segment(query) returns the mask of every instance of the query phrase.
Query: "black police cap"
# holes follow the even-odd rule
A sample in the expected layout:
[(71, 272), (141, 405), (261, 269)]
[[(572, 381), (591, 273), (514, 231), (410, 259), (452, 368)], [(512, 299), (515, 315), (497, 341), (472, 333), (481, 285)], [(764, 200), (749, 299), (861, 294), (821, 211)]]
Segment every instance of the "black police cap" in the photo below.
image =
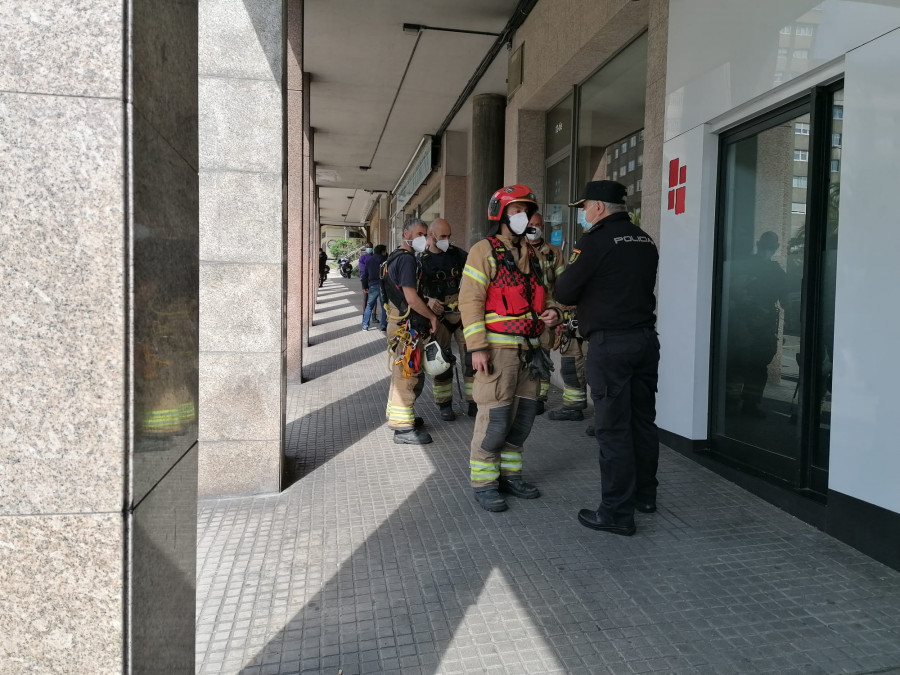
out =
[(569, 204), (569, 206), (581, 207), (586, 200), (599, 201), (616, 204), (624, 204), (627, 191), (626, 187), (622, 184), (615, 181), (607, 180), (587, 182), (584, 189), (582, 198), (574, 202)]

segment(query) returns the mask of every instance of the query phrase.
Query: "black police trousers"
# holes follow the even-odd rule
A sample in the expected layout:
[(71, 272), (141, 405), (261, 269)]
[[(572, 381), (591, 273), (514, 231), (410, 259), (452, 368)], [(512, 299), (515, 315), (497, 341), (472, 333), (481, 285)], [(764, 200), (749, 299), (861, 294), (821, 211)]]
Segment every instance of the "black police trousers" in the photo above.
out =
[(602, 518), (621, 524), (633, 522), (635, 500), (655, 502), (658, 483), (656, 478), (659, 454), (658, 430), (654, 420), (660, 346), (656, 331), (650, 328), (615, 331), (596, 331), (591, 333), (586, 372), (595, 408), (595, 435), (599, 447), (602, 499), (598, 512)]

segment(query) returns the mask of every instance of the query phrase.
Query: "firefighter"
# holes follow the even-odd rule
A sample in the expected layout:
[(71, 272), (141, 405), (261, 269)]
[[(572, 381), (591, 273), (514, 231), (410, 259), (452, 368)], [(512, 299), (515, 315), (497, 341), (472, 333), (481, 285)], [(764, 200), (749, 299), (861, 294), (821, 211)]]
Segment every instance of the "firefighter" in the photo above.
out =
[(561, 311), (554, 306), (549, 307), (538, 257), (524, 236), (530, 216), (538, 210), (535, 196), (526, 185), (512, 185), (496, 191), (489, 202), (487, 219), (498, 226), (494, 234), (476, 243), (468, 255), (460, 290), (460, 305), (466, 342), (474, 371), (473, 397), (478, 407), (470, 451), (470, 477), (476, 502), (487, 511), (504, 511), (508, 507), (501, 492), (527, 499), (539, 498), (540, 491), (522, 478), (523, 446), (531, 430), (537, 409), (541, 378), (549, 376), (550, 363), (546, 351), (540, 348), (540, 336), (548, 326), (555, 326), (561, 319)]
[(385, 310), (388, 314), (388, 349), (390, 356), (391, 381), (386, 412), (389, 428), (394, 430), (394, 442), (400, 444), (427, 444), (433, 442), (430, 434), (420, 428), (424, 423), (421, 417), (415, 417), (413, 406), (423, 388), (422, 351), (429, 335), (438, 332), (438, 318), (429, 308), (420, 293), (421, 265), (415, 254), (425, 252), (427, 245), (427, 226), (420, 219), (410, 218), (404, 224), (401, 244), (382, 265), (382, 293), (386, 301)]
[[(475, 411), (472, 399), (472, 385), (474, 372), (471, 368), (471, 362), (466, 353), (462, 322), (458, 306), (459, 287), (468, 252), (451, 244), (451, 225), (447, 220), (438, 218), (432, 222), (428, 231), (428, 249), (421, 254), (423, 293), (429, 308), (440, 318), (440, 324), (435, 339), (444, 351), (450, 353), (452, 340), (456, 341), (460, 358), (466, 364), (464, 374), (465, 398), (468, 403), (468, 414), (474, 417)], [(433, 387), (434, 399), (439, 408), (442, 420), (453, 421), (456, 417), (453, 407), (453, 369), (449, 368), (445, 373), (434, 378)]]
[[(583, 411), (587, 404), (586, 382), (584, 366), (585, 363), (581, 337), (577, 334), (574, 308), (564, 308), (563, 323), (554, 331), (545, 331), (541, 339), (542, 346), (548, 350), (560, 349), (560, 367), (564, 386), (563, 395), (563, 405), (560, 409), (551, 411), (548, 416), (553, 420), (567, 420), (576, 421), (584, 419)], [(546, 287), (552, 296), (556, 278), (565, 270), (565, 259), (559, 246), (547, 242), (543, 236), (543, 219), (540, 213), (535, 213), (530, 219), (526, 237), (534, 248), (540, 259)], [(538, 415), (543, 413), (549, 390), (550, 382), (548, 378), (541, 381), (538, 409)]]

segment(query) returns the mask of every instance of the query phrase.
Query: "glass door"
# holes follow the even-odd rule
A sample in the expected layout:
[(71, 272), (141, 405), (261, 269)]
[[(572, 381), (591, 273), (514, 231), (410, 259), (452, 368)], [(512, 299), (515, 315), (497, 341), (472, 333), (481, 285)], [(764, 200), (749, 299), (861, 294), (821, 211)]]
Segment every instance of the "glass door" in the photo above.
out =
[(839, 146), (827, 148), (839, 135), (831, 118), (842, 100), (842, 90), (810, 96), (808, 100), (723, 138), (721, 158), (711, 411), (711, 436), (713, 452), (797, 488), (825, 494), (827, 487), (827, 459), (830, 430), (830, 367), (834, 309), (834, 264), (837, 247), (837, 200), (839, 193)]

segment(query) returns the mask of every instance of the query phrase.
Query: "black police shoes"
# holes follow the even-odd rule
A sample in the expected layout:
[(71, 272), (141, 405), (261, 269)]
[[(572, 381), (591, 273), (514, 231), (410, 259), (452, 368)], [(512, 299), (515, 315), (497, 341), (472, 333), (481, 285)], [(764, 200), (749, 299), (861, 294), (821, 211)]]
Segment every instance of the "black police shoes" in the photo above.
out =
[(584, 526), (595, 530), (608, 532), (619, 535), (628, 536), (635, 534), (636, 528), (633, 521), (623, 524), (619, 524), (600, 516), (599, 512), (588, 509), (581, 509), (578, 514), (578, 520)]
[(405, 444), (422, 445), (432, 443), (433, 440), (429, 433), (416, 428), (401, 431), (395, 429), (394, 436), (394, 443), (399, 444)]
[(644, 500), (636, 498), (634, 506), (636, 510), (642, 513), (652, 513), (656, 512), (657, 508), (655, 500)]
[(445, 403), (439, 404), (440, 414), (441, 419), (445, 421), (454, 421), (456, 418), (456, 414), (453, 409), (452, 402)]
[(467, 408), (467, 416), (474, 418), (477, 414), (478, 408), (477, 404), (473, 401), (469, 401)]
[(507, 510), (508, 506), (505, 500), (499, 493), (496, 487), (490, 486), (485, 488), (475, 488), (474, 491), (475, 500), (481, 507), (488, 511), (495, 512), (499, 512)]
[(566, 407), (565, 406), (555, 410), (550, 411), (548, 415), (549, 419), (557, 421), (580, 421), (584, 419), (582, 410)]
[(521, 477), (505, 478), (500, 476), (499, 483), (499, 491), (505, 493), (524, 499), (533, 499), (540, 496), (539, 490), (534, 486), (526, 482)]

